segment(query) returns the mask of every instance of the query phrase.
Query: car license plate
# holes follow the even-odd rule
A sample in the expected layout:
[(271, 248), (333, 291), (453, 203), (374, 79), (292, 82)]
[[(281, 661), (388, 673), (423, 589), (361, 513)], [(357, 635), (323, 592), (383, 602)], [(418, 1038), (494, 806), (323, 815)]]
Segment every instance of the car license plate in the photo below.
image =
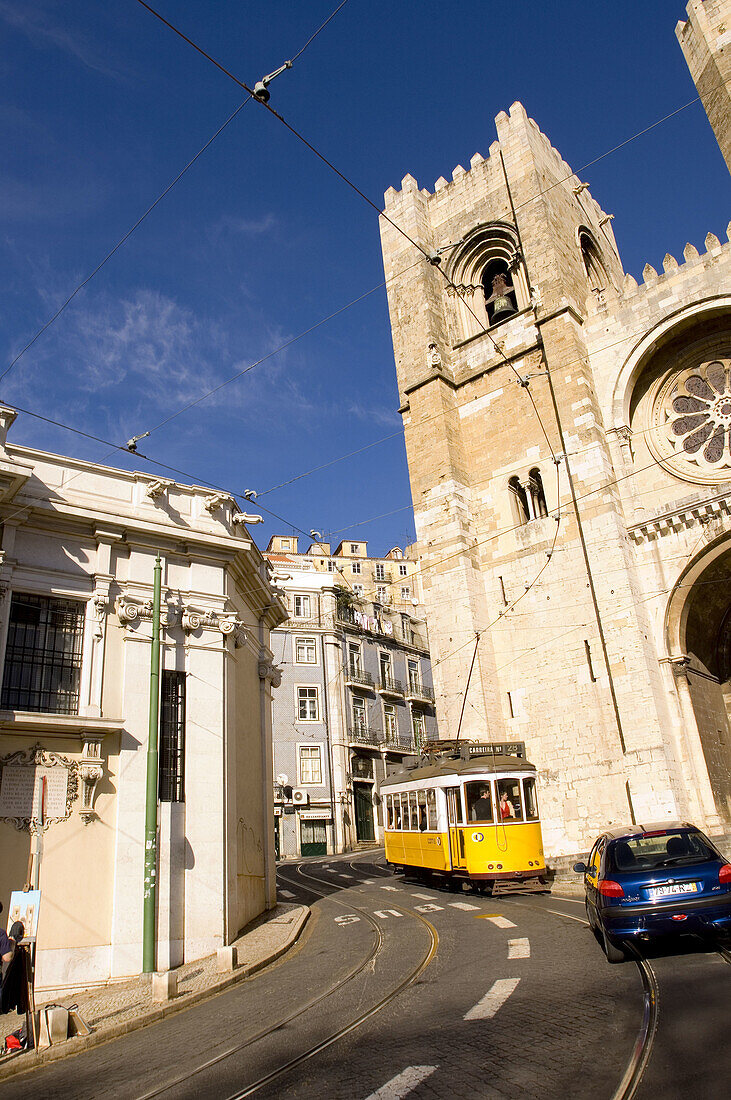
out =
[(673, 896), (689, 894), (697, 892), (697, 888), (696, 883), (680, 883), (656, 887), (648, 889), (648, 894), (651, 900)]

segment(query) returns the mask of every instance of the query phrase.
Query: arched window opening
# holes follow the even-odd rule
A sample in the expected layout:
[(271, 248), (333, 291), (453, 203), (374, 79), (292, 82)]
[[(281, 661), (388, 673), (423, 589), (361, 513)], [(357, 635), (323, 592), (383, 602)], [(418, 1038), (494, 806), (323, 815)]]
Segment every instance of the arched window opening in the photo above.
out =
[(542, 518), (547, 517), (548, 513), (543, 485), (541, 475), (537, 467), (529, 472), (529, 489), (533, 508), (534, 518)]
[(605, 290), (608, 284), (608, 278), (599, 247), (593, 237), (587, 230), (579, 232), (579, 243), (588, 282), (593, 292), (599, 293)]
[(530, 517), (527, 492), (516, 475), (509, 479), (508, 485), (511, 495), (514, 517), (519, 524), (527, 524)]
[(506, 260), (496, 259), (489, 262), (485, 267), (482, 274), (482, 281), (489, 324), (493, 325), (517, 312), (516, 296), (511, 273)]

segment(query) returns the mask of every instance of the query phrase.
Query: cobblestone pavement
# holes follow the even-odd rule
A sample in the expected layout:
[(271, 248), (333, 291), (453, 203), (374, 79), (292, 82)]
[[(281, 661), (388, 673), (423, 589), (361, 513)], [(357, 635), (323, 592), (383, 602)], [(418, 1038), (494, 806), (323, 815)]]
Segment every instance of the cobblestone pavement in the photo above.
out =
[[(235, 942), (238, 958), (237, 970), (222, 973), (218, 970), (216, 954), (176, 967), (177, 995), (163, 1006), (153, 1000), (150, 978), (141, 976), (132, 980), (112, 983), (100, 988), (86, 990), (67, 996), (54, 998), (50, 1003), (77, 1006), (80, 1015), (93, 1031), (93, 1043), (139, 1026), (172, 1009), (179, 1009), (216, 988), (223, 988), (232, 981), (243, 979), (274, 960), (294, 941), (309, 911), (302, 904), (279, 903), (276, 907), (253, 921)], [(9, 1034), (25, 1022), (25, 1016), (9, 1013), (2, 1017), (2, 1035)], [(75, 1038), (62, 1045), (53, 1054), (76, 1053), (85, 1041)], [(15, 1070), (22, 1067), (25, 1055), (14, 1055), (9, 1064), (0, 1059), (0, 1079), (7, 1065)], [(44, 1002), (40, 1001), (37, 1006), (41, 1010)]]
[[(78, 1100), (104, 1095), (105, 1100), (198, 1100), (202, 1096), (229, 1100), (253, 1093), (261, 1100), (311, 1100), (313, 1095), (329, 1100), (453, 1100), (454, 1096), (499, 1100), (523, 1098), (608, 1100), (613, 1096), (631, 1056), (643, 1017), (643, 988), (636, 964), (610, 966), (585, 923), (583, 900), (567, 896), (512, 895), (492, 899), (420, 885), (390, 874), (377, 854), (282, 863), (278, 870), (280, 894), (312, 908), (312, 916), (294, 949), (251, 980), (146, 1029), (4, 1084), (2, 1100)], [(640, 1100), (726, 1097), (731, 1060), (724, 1038), (729, 1024), (728, 984), (731, 970), (718, 954), (686, 945), (651, 960), (660, 986), (660, 1015), (655, 1044), (639, 1093)], [(438, 937), (437, 951), (413, 984), (401, 986), (425, 959), (432, 939), (430, 924)]]

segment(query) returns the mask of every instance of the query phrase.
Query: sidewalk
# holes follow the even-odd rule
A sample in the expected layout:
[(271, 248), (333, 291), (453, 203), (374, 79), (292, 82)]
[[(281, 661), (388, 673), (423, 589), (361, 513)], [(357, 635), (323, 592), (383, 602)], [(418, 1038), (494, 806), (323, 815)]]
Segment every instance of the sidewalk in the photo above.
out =
[[(276, 960), (296, 942), (308, 918), (310, 910), (306, 906), (281, 903), (253, 921), (235, 943), (239, 962), (235, 970), (224, 973), (218, 972), (216, 954), (183, 965), (174, 971), (178, 980), (178, 994), (167, 1002), (153, 1002), (150, 978), (145, 976), (54, 999), (53, 1004), (77, 1005), (80, 1015), (92, 1030), (92, 1035), (74, 1037), (64, 1042), (39, 1051), (30, 1051), (0, 1058), (0, 1080), (88, 1048), (161, 1019), (247, 978)], [(9, 1013), (0, 1017), (0, 1034), (3, 1038), (21, 1026), (26, 1018)]]

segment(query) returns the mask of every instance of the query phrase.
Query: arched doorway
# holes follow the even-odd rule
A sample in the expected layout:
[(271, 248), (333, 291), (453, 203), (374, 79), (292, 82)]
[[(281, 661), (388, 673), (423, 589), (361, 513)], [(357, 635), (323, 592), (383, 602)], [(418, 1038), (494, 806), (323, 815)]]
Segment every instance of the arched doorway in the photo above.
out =
[(707, 563), (693, 570), (684, 585), (676, 590), (675, 601), (676, 638), (682, 653), (687, 657), (684, 670), (711, 785), (718, 812), (726, 821), (731, 822), (731, 546), (727, 538), (706, 556)]

